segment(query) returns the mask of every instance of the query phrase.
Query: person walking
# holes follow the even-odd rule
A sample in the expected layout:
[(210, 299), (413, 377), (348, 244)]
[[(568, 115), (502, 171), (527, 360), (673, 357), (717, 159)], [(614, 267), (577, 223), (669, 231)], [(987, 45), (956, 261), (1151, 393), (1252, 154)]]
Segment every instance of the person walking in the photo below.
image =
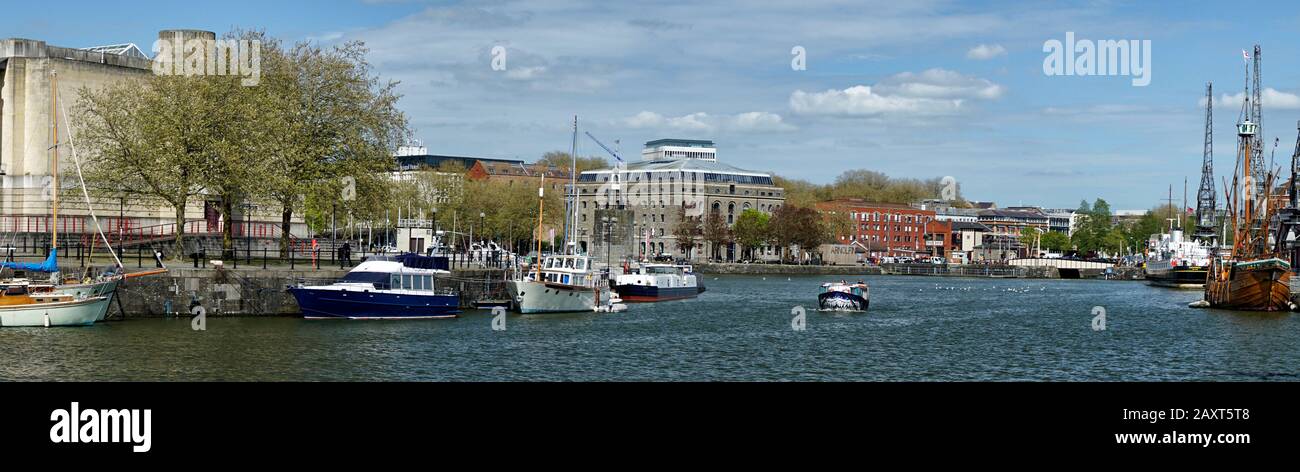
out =
[(342, 267), (348, 267), (352, 265), (351, 256), (352, 250), (349, 242), (345, 241), (343, 245), (339, 248), (340, 258), (343, 265)]

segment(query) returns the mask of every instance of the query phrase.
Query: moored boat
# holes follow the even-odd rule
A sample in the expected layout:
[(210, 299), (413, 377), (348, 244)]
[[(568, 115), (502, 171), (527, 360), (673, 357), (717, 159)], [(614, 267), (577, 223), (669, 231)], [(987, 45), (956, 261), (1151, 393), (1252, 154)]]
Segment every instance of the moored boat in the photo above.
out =
[(867, 311), (869, 307), (869, 301), (870, 291), (868, 285), (863, 281), (853, 284), (843, 281), (836, 283), (824, 283), (818, 296), (819, 306), (822, 311)]
[(705, 291), (704, 286), (699, 284), (691, 266), (671, 264), (642, 264), (632, 273), (615, 276), (614, 288), (621, 298), (628, 302), (655, 302), (693, 298)]
[(1148, 253), (1144, 267), (1145, 279), (1153, 285), (1177, 288), (1202, 288), (1207, 280), (1211, 249), (1199, 242), (1185, 239), (1185, 233), (1179, 229), (1173, 229), (1168, 233), (1152, 235), (1148, 243)]
[(601, 307), (610, 303), (612, 295), (606, 282), (599, 273), (593, 271), (588, 256), (570, 255), (544, 257), (539, 267), (516, 280), (507, 282), (507, 289), (518, 310), (525, 314), (600, 311)]
[(1269, 311), (1284, 311), (1294, 309), (1289, 284), (1291, 275), (1289, 263), (1279, 258), (1268, 258), (1259, 260), (1240, 262), (1225, 261), (1215, 268), (1215, 272), (1222, 275), (1211, 279), (1205, 288), (1205, 298), (1212, 307), (1242, 310)]
[[(1230, 250), (1222, 252), (1211, 260), (1204, 292), (1204, 299), (1210, 307), (1240, 310), (1263, 311), (1282, 311), (1296, 308), (1290, 298), (1290, 264), (1279, 257), (1276, 244), (1269, 230), (1273, 214), (1281, 205), (1281, 199), (1271, 198), (1270, 191), (1273, 187), (1274, 175), (1253, 167), (1251, 156), (1255, 154), (1257, 124), (1252, 122), (1253, 108), (1247, 93), (1242, 115), (1244, 119), (1237, 125), (1238, 143), (1237, 164), (1240, 174), (1235, 174), (1227, 195), (1229, 199), (1227, 220), (1232, 243)], [(1252, 175), (1258, 169), (1263, 175)]]
[(16, 285), (2, 288), (0, 299), (0, 327), (50, 327), (91, 325), (101, 318), (108, 308), (110, 298), (101, 296), (78, 299), (66, 294), (29, 294), (24, 286)]
[(353, 269), (340, 281), (327, 285), (308, 286), (301, 285), (288, 288), (297, 301), (305, 319), (426, 319), (455, 318), (460, 312), (459, 294), (438, 280), (448, 275), (446, 258), (405, 254), (397, 257), (384, 257), (368, 259)]

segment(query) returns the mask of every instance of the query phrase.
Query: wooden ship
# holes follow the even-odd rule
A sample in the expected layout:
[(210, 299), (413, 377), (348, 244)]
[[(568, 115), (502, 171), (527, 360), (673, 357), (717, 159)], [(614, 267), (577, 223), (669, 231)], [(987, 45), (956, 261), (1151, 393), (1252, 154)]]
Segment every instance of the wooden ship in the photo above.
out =
[(1227, 186), (1227, 213), (1225, 234), (1231, 237), (1231, 247), (1212, 258), (1206, 281), (1204, 296), (1210, 307), (1238, 310), (1265, 311), (1295, 310), (1290, 291), (1291, 263), (1280, 257), (1278, 242), (1271, 231), (1273, 221), (1278, 212), (1287, 206), (1289, 195), (1273, 193), (1274, 172), (1265, 170), (1251, 158), (1259, 153), (1258, 125), (1252, 118), (1254, 110), (1248, 93), (1241, 120), (1237, 125), (1238, 147), (1236, 166), (1231, 184)]

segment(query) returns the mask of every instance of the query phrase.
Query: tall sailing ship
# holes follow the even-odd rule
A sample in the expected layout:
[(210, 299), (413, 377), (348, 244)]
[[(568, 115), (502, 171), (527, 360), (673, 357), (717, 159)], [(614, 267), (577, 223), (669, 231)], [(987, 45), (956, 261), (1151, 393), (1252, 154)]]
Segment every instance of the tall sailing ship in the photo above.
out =
[(1232, 235), (1231, 249), (1226, 254), (1222, 252), (1211, 260), (1204, 292), (1205, 299), (1211, 307), (1239, 310), (1268, 311), (1280, 311), (1296, 308), (1290, 298), (1291, 264), (1278, 256), (1277, 246), (1270, 233), (1271, 219), (1284, 203), (1284, 196), (1272, 197), (1274, 174), (1253, 167), (1252, 157), (1256, 151), (1258, 126), (1252, 119), (1253, 112), (1250, 94), (1247, 94), (1241, 120), (1237, 126), (1238, 150), (1233, 180), (1228, 193), (1228, 234)]

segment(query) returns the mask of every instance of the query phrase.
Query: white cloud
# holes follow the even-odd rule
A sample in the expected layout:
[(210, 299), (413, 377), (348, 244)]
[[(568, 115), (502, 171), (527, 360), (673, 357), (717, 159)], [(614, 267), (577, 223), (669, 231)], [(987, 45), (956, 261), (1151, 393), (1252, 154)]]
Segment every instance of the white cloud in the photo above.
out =
[(677, 117), (669, 117), (650, 111), (642, 111), (633, 116), (620, 120), (619, 124), (634, 129), (647, 129), (706, 132), (710, 133), (720, 131), (751, 132), (789, 131), (797, 128), (785, 122), (780, 115), (768, 112), (749, 112), (732, 115), (713, 115), (703, 112), (699, 112)]
[(842, 90), (829, 90), (822, 92), (807, 92), (797, 89), (791, 96), (789, 102), (792, 110), (799, 114), (820, 115), (865, 116), (896, 114), (923, 115), (936, 115), (951, 114), (961, 111), (968, 99), (991, 100), (1000, 98), (1004, 92), (1003, 87), (990, 81), (942, 69), (932, 69), (919, 73), (907, 72), (895, 75), (873, 86), (859, 85)]
[(999, 56), (1004, 56), (1007, 52), (1005, 48), (999, 44), (988, 45), (984, 44), (981, 44), (967, 51), (966, 57), (969, 59), (978, 60), (985, 60), (992, 59)]
[[(1273, 88), (1265, 87), (1261, 95), (1262, 105), (1267, 109), (1285, 109), (1289, 110), (1300, 109), (1300, 95), (1279, 91)], [(1218, 102), (1215, 103), (1216, 106), (1240, 106), (1245, 100), (1244, 92), (1235, 94), (1225, 94), (1220, 97)], [(1203, 97), (1198, 102), (1202, 107), (1206, 103)]]

